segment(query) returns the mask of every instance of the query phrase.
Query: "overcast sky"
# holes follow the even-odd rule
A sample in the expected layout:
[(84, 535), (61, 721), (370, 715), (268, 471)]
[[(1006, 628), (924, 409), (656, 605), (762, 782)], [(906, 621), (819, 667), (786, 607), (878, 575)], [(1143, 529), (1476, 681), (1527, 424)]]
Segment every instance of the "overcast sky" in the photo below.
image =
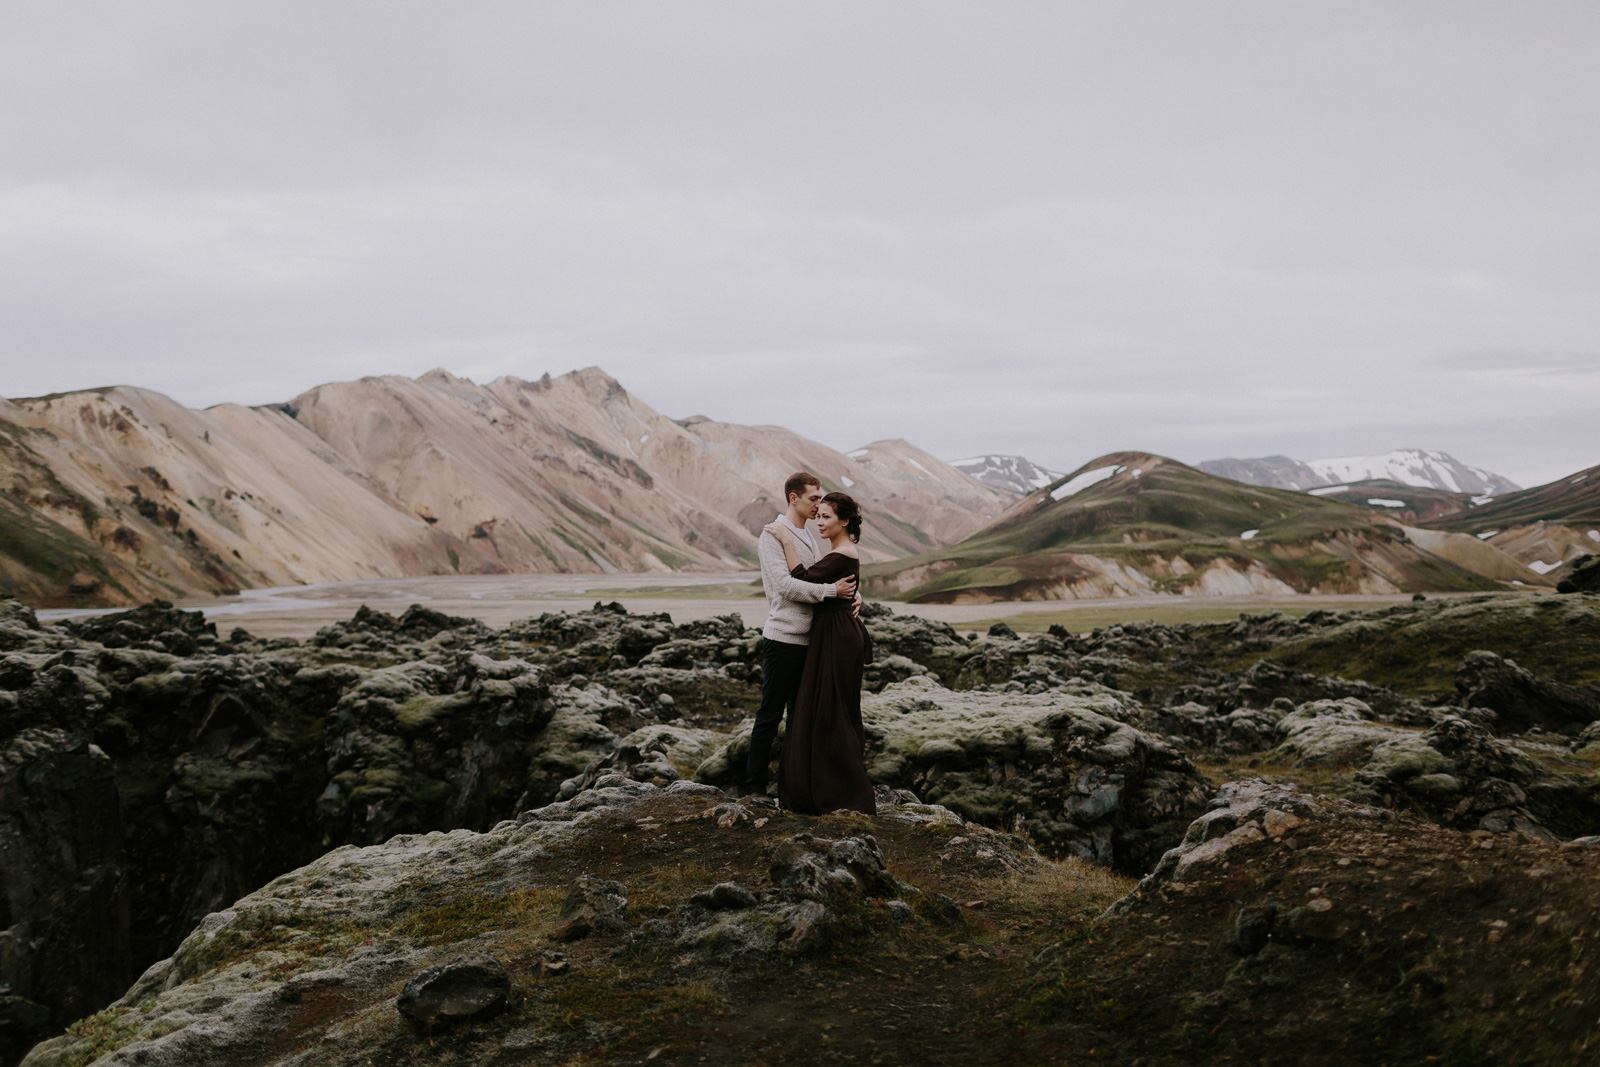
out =
[(1600, 3), (747, 3), (25, 3), (0, 6), (0, 395), (22, 396), (123, 382), (157, 389), (191, 405), (284, 400), (320, 382), (442, 366), (480, 381), (599, 365), (664, 414), (785, 425), (840, 449), (902, 436), (945, 458), (1001, 451), (1067, 470), (1102, 452), (1135, 447), (1189, 460), (1279, 453), (1310, 459), (1431, 446), (1529, 486), (1600, 461)]

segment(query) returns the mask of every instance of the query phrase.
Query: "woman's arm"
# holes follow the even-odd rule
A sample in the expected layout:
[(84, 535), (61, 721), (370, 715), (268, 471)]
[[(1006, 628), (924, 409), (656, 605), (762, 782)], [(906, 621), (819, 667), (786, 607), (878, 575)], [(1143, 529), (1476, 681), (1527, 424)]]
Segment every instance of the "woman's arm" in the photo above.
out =
[(788, 528), (782, 523), (775, 522), (764, 527), (763, 531), (773, 535), (782, 547), (785, 555), (785, 560), (791, 573), (797, 568), (802, 566), (792, 535)]

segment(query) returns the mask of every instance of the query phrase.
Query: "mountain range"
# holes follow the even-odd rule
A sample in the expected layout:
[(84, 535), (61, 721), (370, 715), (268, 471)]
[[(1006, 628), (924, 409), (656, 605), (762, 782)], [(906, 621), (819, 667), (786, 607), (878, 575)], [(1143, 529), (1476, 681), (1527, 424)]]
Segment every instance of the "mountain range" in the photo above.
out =
[(439, 369), (413, 379), (390, 375), (318, 386), (286, 403), (258, 407), (224, 404), (197, 412), (151, 390), (120, 386), (0, 402), (0, 591), (39, 605), (121, 604), (147, 598), (220, 594), (246, 587), (435, 574), (724, 570), (754, 567), (754, 534), (781, 509), (783, 479), (798, 468), (815, 472), (827, 488), (851, 491), (875, 521), (862, 558), (881, 560), (951, 544), (996, 519), (1015, 496), (978, 481), (903, 441), (879, 441), (847, 455), (778, 427), (747, 427), (698, 416), (676, 421), (655, 411), (597, 367), (532, 381), (506, 376), (482, 386)]
[[(316, 582), (445, 574), (658, 572), (753, 569), (755, 535), (781, 508), (782, 482), (800, 468), (859, 498), (868, 516), (864, 584), (871, 595), (935, 601), (1139, 595), (1468, 590), (1556, 584), (1583, 555), (1600, 550), (1600, 467), (1527, 491), (1435, 452), (1394, 453), (1366, 461), (1321, 461), (1311, 475), (1345, 479), (1304, 492), (1238, 480), (1146, 452), (1112, 453), (1062, 475), (1015, 456), (989, 455), (948, 464), (903, 440), (885, 440), (843, 453), (784, 429), (659, 414), (597, 367), (531, 381), (509, 376), (481, 385), (443, 370), (320, 385), (282, 404), (189, 409), (160, 393), (125, 385), (0, 402), (0, 591), (39, 606), (95, 606)], [(1404, 478), (1348, 479), (1375, 470), (1397, 470)], [(1276, 460), (1217, 462), (1279, 464), (1281, 478), (1303, 477)]]
[(1416, 487), (1425, 487), (1477, 496), (1491, 496), (1514, 491), (1521, 487), (1500, 475), (1464, 464), (1445, 452), (1422, 449), (1403, 449), (1372, 456), (1302, 461), (1283, 456), (1243, 459), (1232, 458), (1203, 461), (1196, 465), (1199, 470), (1250, 484), (1300, 490), (1375, 480), (1385, 480)]
[(1600, 467), (1536, 489), (1514, 491), (1481, 506), (1444, 507), (1445, 517), (1429, 523), (1400, 521), (1395, 512), (1417, 511), (1422, 493), (1394, 482), (1363, 483), (1357, 502), (1330, 493), (1291, 490), (1239, 482), (1147, 452), (1117, 452), (1100, 457), (1021, 498), (988, 528), (952, 546), (868, 567), (862, 582), (869, 594), (934, 604), (1088, 598), (1170, 593), (1190, 595), (1320, 594), (1490, 590), (1556, 584), (1580, 557), (1600, 550)]

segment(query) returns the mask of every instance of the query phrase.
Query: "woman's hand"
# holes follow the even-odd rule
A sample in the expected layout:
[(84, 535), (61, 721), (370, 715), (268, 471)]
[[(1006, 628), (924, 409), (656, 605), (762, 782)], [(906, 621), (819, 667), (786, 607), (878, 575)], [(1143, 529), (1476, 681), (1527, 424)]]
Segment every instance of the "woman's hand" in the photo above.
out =
[(763, 532), (770, 534), (777, 538), (781, 544), (790, 545), (794, 544), (792, 534), (786, 524), (775, 522), (763, 526)]

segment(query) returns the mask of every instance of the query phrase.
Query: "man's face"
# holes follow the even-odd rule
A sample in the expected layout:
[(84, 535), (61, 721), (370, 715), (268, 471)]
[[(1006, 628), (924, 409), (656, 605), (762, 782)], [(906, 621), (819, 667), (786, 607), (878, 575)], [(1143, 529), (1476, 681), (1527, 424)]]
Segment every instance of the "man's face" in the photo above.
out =
[(816, 518), (817, 509), (824, 495), (820, 485), (811, 485), (806, 487), (803, 494), (791, 494), (791, 505), (808, 518)]

